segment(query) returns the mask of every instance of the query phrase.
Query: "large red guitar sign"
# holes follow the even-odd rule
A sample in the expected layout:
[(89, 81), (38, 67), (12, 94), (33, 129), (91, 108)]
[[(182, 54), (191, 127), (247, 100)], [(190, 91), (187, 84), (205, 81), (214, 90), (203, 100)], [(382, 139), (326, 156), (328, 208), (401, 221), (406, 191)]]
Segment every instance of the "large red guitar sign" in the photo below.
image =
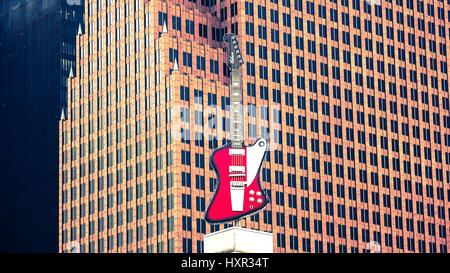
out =
[(228, 47), (229, 65), (231, 69), (230, 106), (230, 117), (231, 141), (226, 145), (214, 151), (211, 157), (211, 162), (217, 174), (219, 183), (214, 195), (206, 211), (205, 218), (209, 223), (222, 223), (236, 220), (245, 216), (256, 212), (266, 206), (268, 199), (260, 184), (259, 175), (259, 170), (265, 155), (266, 149), (268, 144), (266, 139), (262, 138), (258, 139), (253, 145), (249, 146), (243, 145), (243, 110), (241, 97), (242, 93), (241, 88), (241, 76), (240, 67), (243, 63), (237, 38), (234, 34), (227, 34), (223, 39), (228, 42)]

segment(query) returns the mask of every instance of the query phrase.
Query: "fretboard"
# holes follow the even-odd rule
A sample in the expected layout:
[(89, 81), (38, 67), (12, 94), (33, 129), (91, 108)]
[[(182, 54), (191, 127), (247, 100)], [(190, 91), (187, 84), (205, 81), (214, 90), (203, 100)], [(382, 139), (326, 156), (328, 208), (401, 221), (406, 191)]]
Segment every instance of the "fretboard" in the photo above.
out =
[(242, 99), (241, 94), (242, 96), (241, 83), (241, 76), (240, 69), (232, 69), (231, 75), (230, 102), (230, 121), (231, 143), (233, 148), (242, 148), (243, 134), (242, 126), (243, 114)]

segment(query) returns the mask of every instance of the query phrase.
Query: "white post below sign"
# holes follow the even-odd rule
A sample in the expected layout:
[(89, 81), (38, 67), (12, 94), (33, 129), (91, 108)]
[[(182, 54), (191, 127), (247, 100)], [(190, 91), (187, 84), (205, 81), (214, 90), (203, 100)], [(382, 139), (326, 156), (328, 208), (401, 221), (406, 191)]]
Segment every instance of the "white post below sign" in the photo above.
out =
[(204, 253), (273, 253), (273, 234), (271, 233), (238, 227), (233, 227), (222, 230), (204, 236)]

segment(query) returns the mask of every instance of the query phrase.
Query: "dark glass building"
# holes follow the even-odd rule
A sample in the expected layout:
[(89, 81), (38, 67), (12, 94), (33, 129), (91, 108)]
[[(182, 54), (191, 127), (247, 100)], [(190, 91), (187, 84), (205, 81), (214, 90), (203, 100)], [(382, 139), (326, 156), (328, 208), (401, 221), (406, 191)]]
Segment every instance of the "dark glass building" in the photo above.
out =
[(0, 2), (0, 48), (1, 52), (0, 95), (0, 153), (1, 157), (0, 192), (0, 252), (56, 252), (58, 245), (58, 123), (66, 104), (67, 79), (75, 60), (75, 38), (83, 18), (83, 0), (9, 0)]

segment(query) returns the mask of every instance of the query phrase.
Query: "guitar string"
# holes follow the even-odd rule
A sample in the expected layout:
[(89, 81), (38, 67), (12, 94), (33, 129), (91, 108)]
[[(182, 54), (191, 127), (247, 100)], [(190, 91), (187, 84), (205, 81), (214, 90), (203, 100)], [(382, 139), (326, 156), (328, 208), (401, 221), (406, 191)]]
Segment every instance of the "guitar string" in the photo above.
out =
[[(244, 149), (244, 155), (239, 154), (233, 155), (232, 153), (231, 158), (232, 166), (244, 167), (244, 172), (241, 177), (238, 170), (238, 175), (231, 180), (242, 182), (237, 184), (241, 186), (245, 188), (244, 182), (246, 177), (246, 169), (244, 165), (245, 163), (246, 154), (245, 147), (243, 147), (243, 143), (241, 135), (242, 133), (242, 119), (243, 111), (242, 107), (237, 108), (237, 106), (232, 103), (233, 107), (230, 108), (231, 112), (231, 116), (233, 121), (232, 132), (233, 132), (231, 137), (232, 141), (231, 145), (233, 149)], [(235, 73), (232, 73), (232, 82), (231, 80), (232, 85), (230, 89), (232, 98), (235, 97), (233, 88), (235, 81), (239, 86), (239, 90), (235, 90), (240, 93), (239, 94), (236, 99), (239, 99), (240, 106), (242, 106), (242, 101), (240, 96), (241, 92), (240, 78), (236, 79)], [(233, 138), (237, 136), (239, 138), (238, 141), (242, 141), (236, 145), (235, 144), (236, 140)], [(240, 129), (239, 135), (235, 135), (238, 129)], [(237, 110), (240, 115), (235, 115), (235, 110)], [(240, 122), (237, 121), (238, 118), (241, 118)], [(236, 69), (231, 69), (235, 71), (236, 73)], [(234, 126), (236, 126), (236, 131), (234, 127)]]

